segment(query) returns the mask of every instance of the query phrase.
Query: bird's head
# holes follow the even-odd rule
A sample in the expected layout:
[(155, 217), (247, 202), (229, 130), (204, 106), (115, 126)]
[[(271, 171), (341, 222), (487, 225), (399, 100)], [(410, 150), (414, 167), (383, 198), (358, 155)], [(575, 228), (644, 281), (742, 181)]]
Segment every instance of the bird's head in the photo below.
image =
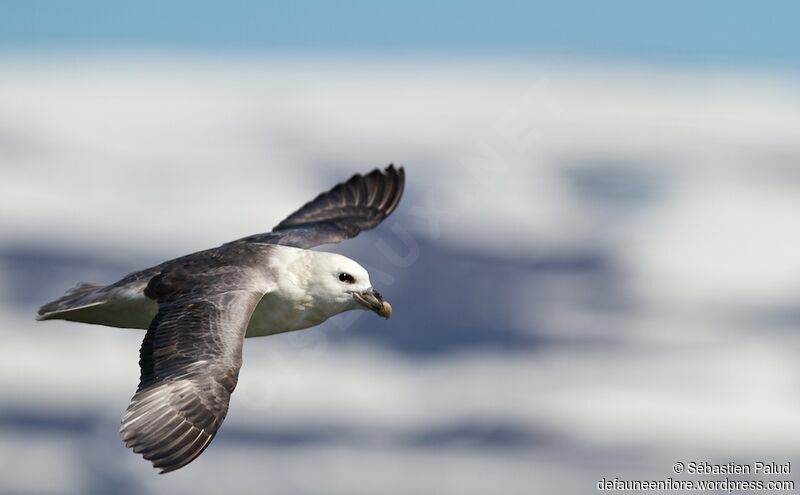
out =
[(357, 262), (344, 256), (333, 253), (314, 252), (316, 258), (313, 294), (317, 299), (336, 306), (341, 311), (353, 309), (364, 309), (373, 311), (380, 316), (388, 319), (392, 314), (392, 306), (372, 287), (368, 272)]

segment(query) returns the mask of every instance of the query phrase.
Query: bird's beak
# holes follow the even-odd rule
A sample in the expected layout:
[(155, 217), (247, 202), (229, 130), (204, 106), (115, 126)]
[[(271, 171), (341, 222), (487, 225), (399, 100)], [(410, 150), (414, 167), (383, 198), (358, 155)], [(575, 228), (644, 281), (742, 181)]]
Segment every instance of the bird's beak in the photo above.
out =
[(391, 317), (392, 313), (392, 308), (388, 301), (385, 301), (380, 294), (372, 288), (359, 292), (353, 292), (353, 297), (366, 308), (387, 319)]

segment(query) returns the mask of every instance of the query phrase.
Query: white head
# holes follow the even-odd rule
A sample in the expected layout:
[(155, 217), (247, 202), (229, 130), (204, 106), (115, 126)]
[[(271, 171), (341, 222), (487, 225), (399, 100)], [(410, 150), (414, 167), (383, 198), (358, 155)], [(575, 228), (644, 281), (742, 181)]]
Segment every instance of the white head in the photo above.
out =
[(315, 251), (309, 251), (311, 258), (310, 269), (313, 282), (307, 289), (317, 302), (330, 306), (333, 311), (340, 312), (352, 309), (365, 309), (373, 311), (382, 317), (389, 318), (392, 313), (392, 308), (372, 286), (368, 272), (359, 264), (353, 260), (339, 254)]

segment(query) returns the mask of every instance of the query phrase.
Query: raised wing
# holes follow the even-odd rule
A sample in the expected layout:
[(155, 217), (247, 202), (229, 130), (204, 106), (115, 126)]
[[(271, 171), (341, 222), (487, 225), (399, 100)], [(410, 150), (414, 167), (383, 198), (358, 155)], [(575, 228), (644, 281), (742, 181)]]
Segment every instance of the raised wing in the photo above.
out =
[(403, 194), (405, 178), (404, 168), (391, 165), (383, 171), (377, 169), (366, 175), (356, 174), (348, 180), (319, 195), (282, 221), (271, 232), (249, 236), (239, 241), (286, 245), (302, 248), (310, 248), (321, 244), (336, 243), (356, 236), (359, 232), (376, 227), (395, 210)]
[(227, 413), (230, 397), (238, 380), (244, 336), (251, 316), (262, 296), (271, 289), (271, 283), (258, 262), (269, 253), (262, 247), (240, 245), (199, 253), (169, 265), (149, 282), (145, 293), (159, 303), (159, 310), (148, 330), (140, 350), (141, 377), (139, 386), (122, 421), (121, 431), (124, 443), (149, 461), (163, 473), (175, 470), (194, 460), (211, 442)]

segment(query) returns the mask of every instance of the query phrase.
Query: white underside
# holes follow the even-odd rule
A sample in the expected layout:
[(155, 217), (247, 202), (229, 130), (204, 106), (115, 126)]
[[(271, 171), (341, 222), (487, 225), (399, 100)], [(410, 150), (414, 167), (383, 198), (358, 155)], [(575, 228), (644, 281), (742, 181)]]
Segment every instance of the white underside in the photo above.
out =
[[(264, 296), (251, 317), (245, 337), (252, 337), (263, 336), (308, 328), (320, 324), (329, 317), (312, 310), (292, 310), (293, 305), (288, 303), (277, 294), (271, 293)], [(123, 299), (118, 299), (77, 310), (70, 316), (69, 320), (126, 328), (133, 328), (146, 330), (157, 312), (158, 308), (157, 304), (142, 293), (136, 296)]]
[[(261, 281), (256, 277), (253, 281), (253, 286), (266, 292), (251, 317), (246, 333), (246, 337), (264, 336), (312, 327), (345, 310), (356, 308), (344, 306), (339, 302), (333, 305), (318, 295), (314, 297), (308, 287), (308, 280), (313, 277), (308, 270), (308, 264), (324, 263), (325, 258), (339, 255), (275, 245), (269, 264), (264, 271), (268, 276)], [(119, 288), (106, 294), (106, 298), (102, 302), (55, 314), (55, 318), (117, 327), (147, 329), (158, 310), (158, 304), (143, 294), (148, 280), (142, 280), (137, 284)]]
[(263, 336), (308, 328), (315, 326), (325, 321), (331, 315), (325, 315), (311, 309), (299, 310), (292, 310), (292, 305), (288, 304), (277, 294), (267, 294), (261, 300), (252, 316), (245, 337), (252, 337)]

